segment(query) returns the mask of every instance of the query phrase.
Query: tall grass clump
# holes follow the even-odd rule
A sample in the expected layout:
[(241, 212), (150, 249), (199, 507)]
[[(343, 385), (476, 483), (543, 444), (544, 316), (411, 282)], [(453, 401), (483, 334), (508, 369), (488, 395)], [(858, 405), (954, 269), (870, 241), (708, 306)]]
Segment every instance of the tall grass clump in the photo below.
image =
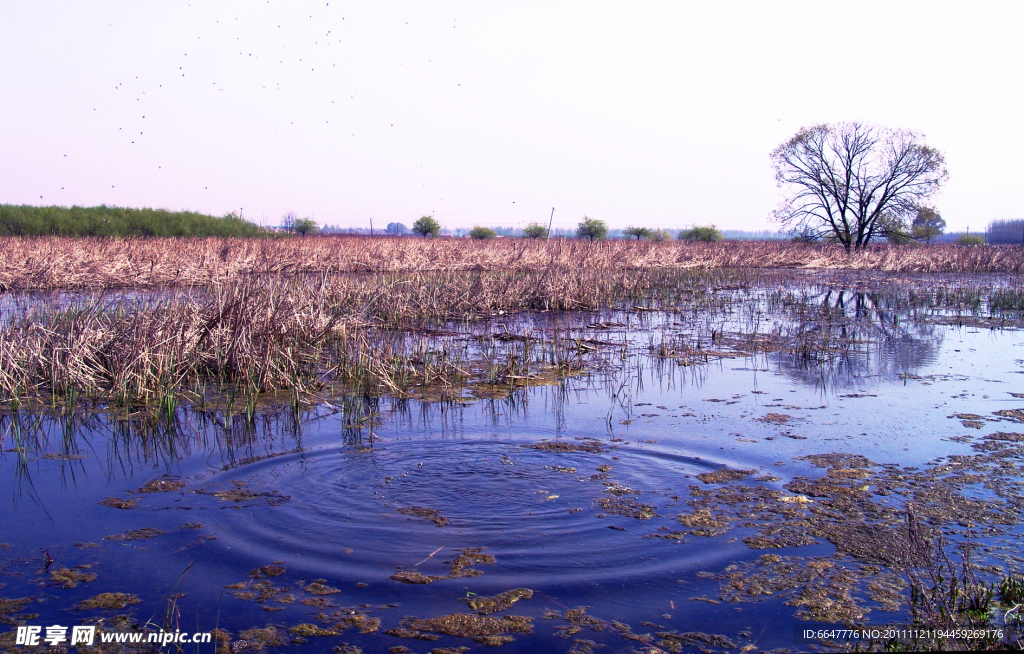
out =
[(51, 235), (79, 237), (84, 236), (205, 237), (240, 237), (255, 236), (265, 233), (260, 227), (233, 214), (218, 217), (187, 211), (174, 212), (160, 209), (134, 209), (102, 205), (97, 207), (73, 207), (13, 205), (0, 205), (0, 236), (34, 236)]

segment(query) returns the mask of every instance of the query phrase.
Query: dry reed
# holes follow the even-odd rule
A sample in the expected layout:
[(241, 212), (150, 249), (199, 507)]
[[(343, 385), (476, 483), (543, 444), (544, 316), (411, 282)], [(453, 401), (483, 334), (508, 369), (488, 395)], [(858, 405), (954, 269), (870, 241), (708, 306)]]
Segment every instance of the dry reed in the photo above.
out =
[(42, 237), (30, 238), (0, 237), (0, 290), (92, 289), (109, 288), (208, 285), (233, 281), (251, 275), (371, 272), (376, 273), (490, 271), (535, 272), (562, 268), (601, 271), (623, 271), (648, 269), (791, 268), (874, 270), (897, 272), (1024, 272), (1024, 249), (1017, 247), (935, 245), (930, 247), (878, 245), (848, 256), (840, 246), (783, 242), (665, 243), (626, 241), (589, 242), (557, 239), (549, 242), (518, 239), (493, 240), (342, 237), (268, 240), (227, 238), (179, 239), (121, 239)]
[[(246, 395), (281, 389), (317, 390), (330, 383), (372, 392), (403, 394), (417, 386), (453, 387), (471, 381), (506, 379), (531, 365), (528, 353), (510, 354), (504, 364), (491, 358), (482, 370), (465, 351), (439, 348), (435, 333), (421, 333), (420, 326), (431, 319), (472, 319), (523, 308), (598, 308), (654, 283), (644, 271), (598, 275), (563, 271), (543, 274), (500, 273), (479, 275), (343, 276), (250, 276), (231, 283), (215, 285), (204, 293), (165, 294), (156, 305), (136, 304), (132, 299), (110, 302), (101, 295), (72, 307), (41, 304), (0, 327), (0, 393), (8, 399), (51, 397), (55, 401), (80, 396), (102, 396), (122, 402), (167, 402), (201, 383), (232, 388)], [(545, 358), (555, 367), (563, 367), (564, 355), (550, 350)]]

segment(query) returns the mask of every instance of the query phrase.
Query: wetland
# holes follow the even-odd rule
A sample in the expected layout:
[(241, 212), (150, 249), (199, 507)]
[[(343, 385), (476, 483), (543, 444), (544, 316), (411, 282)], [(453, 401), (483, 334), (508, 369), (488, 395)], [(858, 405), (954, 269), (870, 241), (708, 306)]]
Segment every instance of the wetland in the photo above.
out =
[(1015, 645), (1022, 634), (1010, 611), (1020, 600), (1024, 465), (1024, 288), (1017, 274), (991, 273), (711, 268), (552, 270), (266, 273), (210, 285), (13, 290), (0, 299), (0, 489), (7, 495), (0, 511), (0, 651), (22, 651), (11, 635), (18, 624), (92, 624), (109, 631), (172, 629), (215, 632), (207, 651), (414, 652), (669, 652), (842, 650), (854, 644), (794, 638), (799, 629), (882, 625), (1001, 629), (1001, 637), (860, 642), (860, 648), (965, 649)]

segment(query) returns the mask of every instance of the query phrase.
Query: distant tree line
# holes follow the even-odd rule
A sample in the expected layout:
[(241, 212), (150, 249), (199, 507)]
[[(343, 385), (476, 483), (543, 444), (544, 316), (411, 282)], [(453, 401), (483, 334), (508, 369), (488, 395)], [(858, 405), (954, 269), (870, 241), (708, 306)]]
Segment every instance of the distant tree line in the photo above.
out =
[(1024, 219), (1013, 219), (1011, 220), (997, 220), (990, 223), (987, 228), (986, 232), (987, 242), (991, 244), (1024, 244)]
[(155, 237), (252, 236), (267, 234), (260, 227), (233, 214), (218, 217), (187, 211), (174, 212), (160, 209), (135, 209), (102, 205), (97, 207), (73, 207), (12, 205), (0, 205), (0, 236), (32, 236), (49, 235), (72, 236), (150, 236)]

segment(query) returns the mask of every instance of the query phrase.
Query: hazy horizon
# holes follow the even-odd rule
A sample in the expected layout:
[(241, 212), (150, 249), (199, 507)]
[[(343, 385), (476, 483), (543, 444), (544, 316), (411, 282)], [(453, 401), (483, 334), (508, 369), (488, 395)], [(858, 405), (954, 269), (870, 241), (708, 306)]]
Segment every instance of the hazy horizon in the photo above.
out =
[(586, 214), (616, 229), (632, 224), (664, 229), (714, 223), (722, 229), (778, 230), (768, 217), (779, 201), (768, 153), (803, 126), (848, 120), (916, 130), (945, 155), (951, 179), (934, 203), (952, 231), (980, 231), (992, 220), (1024, 217), (1019, 187), (1024, 129), (1017, 115), (1024, 93), (1017, 79), (1024, 48), (1015, 31), (1024, 18), (1024, 4), (1007, 2), (963, 7), (913, 3), (707, 5), (668, 3), (439, 3), (165, 2), (149, 5), (124, 1), (7, 3), (0, 135), (9, 152), (0, 165), (0, 202), (39, 205), (111, 205), (193, 210), (218, 215), (238, 210), (254, 222), (275, 226), (288, 211), (339, 227), (376, 227), (432, 215), (447, 228), (545, 223), (555, 206), (554, 227), (571, 229)]

